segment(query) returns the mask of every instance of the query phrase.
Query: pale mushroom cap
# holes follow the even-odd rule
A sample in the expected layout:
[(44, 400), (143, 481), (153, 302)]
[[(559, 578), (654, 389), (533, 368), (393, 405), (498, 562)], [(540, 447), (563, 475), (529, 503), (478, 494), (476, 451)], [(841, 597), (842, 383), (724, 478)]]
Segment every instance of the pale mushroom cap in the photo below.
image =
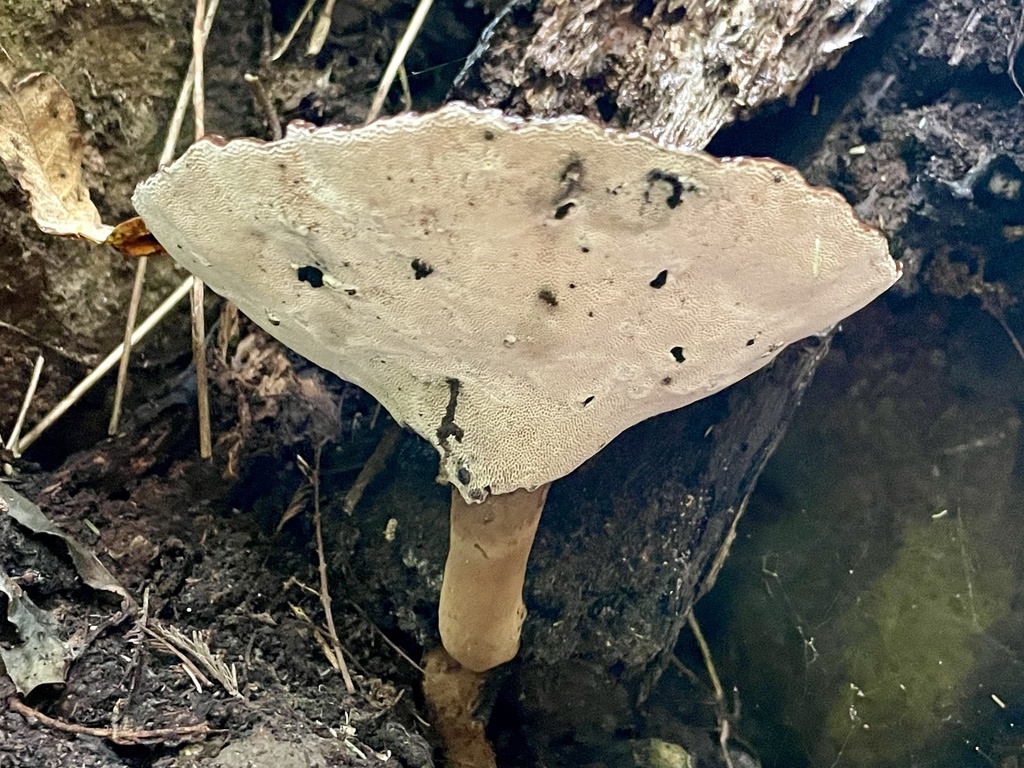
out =
[(787, 344), (830, 327), (886, 290), (899, 276), (882, 235), (858, 221), (848, 204), (834, 191), (809, 187), (797, 171), (769, 160), (727, 159), (662, 147), (645, 137), (602, 129), (584, 118), (520, 121), (454, 103), (428, 114), (407, 114), (355, 129), (292, 127), (281, 142), (200, 140), (173, 165), (140, 184), (132, 200), (148, 226), (173, 257), (288, 346), (374, 395), (392, 415), (438, 447), (443, 475), (469, 500), (541, 485), (569, 473), (625, 429), (653, 415), (681, 407), (722, 389), (770, 362)]

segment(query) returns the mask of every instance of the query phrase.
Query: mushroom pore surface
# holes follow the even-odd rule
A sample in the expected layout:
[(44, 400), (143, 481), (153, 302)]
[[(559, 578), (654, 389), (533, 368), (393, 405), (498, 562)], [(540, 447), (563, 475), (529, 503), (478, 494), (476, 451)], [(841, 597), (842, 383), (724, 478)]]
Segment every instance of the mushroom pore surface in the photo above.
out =
[(710, 395), (762, 367), (793, 341), (823, 331), (885, 291), (899, 275), (881, 234), (858, 221), (849, 205), (834, 191), (810, 187), (796, 170), (766, 159), (719, 160), (702, 153), (666, 148), (643, 136), (606, 130), (581, 117), (523, 121), (453, 102), (432, 113), (399, 115), (361, 128), (292, 126), (279, 142), (201, 140), (173, 164), (139, 185), (132, 200), (151, 231), (174, 258), (277, 338), (314, 362), (371, 392), (397, 420), (430, 441), (440, 453), (442, 474), (469, 501), (546, 483), (570, 472), (630, 425)]

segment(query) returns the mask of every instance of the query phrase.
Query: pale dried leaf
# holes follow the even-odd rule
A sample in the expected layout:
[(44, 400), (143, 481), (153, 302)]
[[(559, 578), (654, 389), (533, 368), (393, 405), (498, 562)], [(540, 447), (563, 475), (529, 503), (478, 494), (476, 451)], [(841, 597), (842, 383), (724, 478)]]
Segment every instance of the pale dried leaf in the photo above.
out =
[(32, 216), (42, 231), (51, 234), (81, 238), (101, 244), (114, 229), (102, 223), (100, 214), (92, 202), (82, 176), (83, 140), (78, 130), (74, 105), (68, 94), (52, 74), (37, 71), (15, 81), (8, 65), (0, 60), (0, 159), (29, 196)]

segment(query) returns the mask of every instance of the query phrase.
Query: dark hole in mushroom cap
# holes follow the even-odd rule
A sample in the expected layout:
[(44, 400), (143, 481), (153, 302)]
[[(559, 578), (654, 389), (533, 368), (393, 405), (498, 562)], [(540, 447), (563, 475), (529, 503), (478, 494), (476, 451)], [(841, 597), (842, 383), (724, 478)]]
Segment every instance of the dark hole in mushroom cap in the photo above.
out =
[(582, 403), (584, 406), (588, 405), (594, 400), (594, 396), (589, 396), (584, 399)]
[(322, 270), (315, 266), (309, 265), (298, 267), (297, 276), (299, 280), (307, 283), (314, 288), (322, 287), (324, 283)]
[(684, 349), (680, 346), (674, 346), (670, 351), (672, 355), (676, 362), (681, 363), (685, 361)]
[(662, 288), (666, 284), (667, 278), (667, 270), (663, 270), (658, 273), (656, 277), (650, 281), (649, 285), (653, 288), (658, 289)]
[(576, 205), (574, 202), (566, 202), (556, 208), (554, 215), (555, 220), (563, 220)]

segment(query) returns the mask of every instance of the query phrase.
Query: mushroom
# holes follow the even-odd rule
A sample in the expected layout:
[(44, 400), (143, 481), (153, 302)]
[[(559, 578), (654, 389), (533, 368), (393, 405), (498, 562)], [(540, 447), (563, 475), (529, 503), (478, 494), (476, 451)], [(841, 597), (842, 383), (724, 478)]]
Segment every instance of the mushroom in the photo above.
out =
[(886, 290), (900, 275), (881, 233), (861, 223), (838, 193), (809, 186), (796, 170), (767, 159), (721, 159), (657, 144), (644, 136), (601, 128), (583, 117), (522, 120), (452, 102), (429, 114), (405, 114), (358, 128), (293, 125), (280, 141), (204, 139), (137, 188), (133, 201), (147, 225), (172, 256), (286, 345), (377, 397), (395, 419), (434, 444), (440, 456), (440, 477), (452, 485), (450, 548), (439, 602), (443, 645), (460, 664), (481, 672), (515, 656), (525, 611), (522, 596), (525, 567), (549, 484), (579, 466), (622, 431), (643, 420), (711, 395), (762, 367), (797, 339), (824, 331)]

